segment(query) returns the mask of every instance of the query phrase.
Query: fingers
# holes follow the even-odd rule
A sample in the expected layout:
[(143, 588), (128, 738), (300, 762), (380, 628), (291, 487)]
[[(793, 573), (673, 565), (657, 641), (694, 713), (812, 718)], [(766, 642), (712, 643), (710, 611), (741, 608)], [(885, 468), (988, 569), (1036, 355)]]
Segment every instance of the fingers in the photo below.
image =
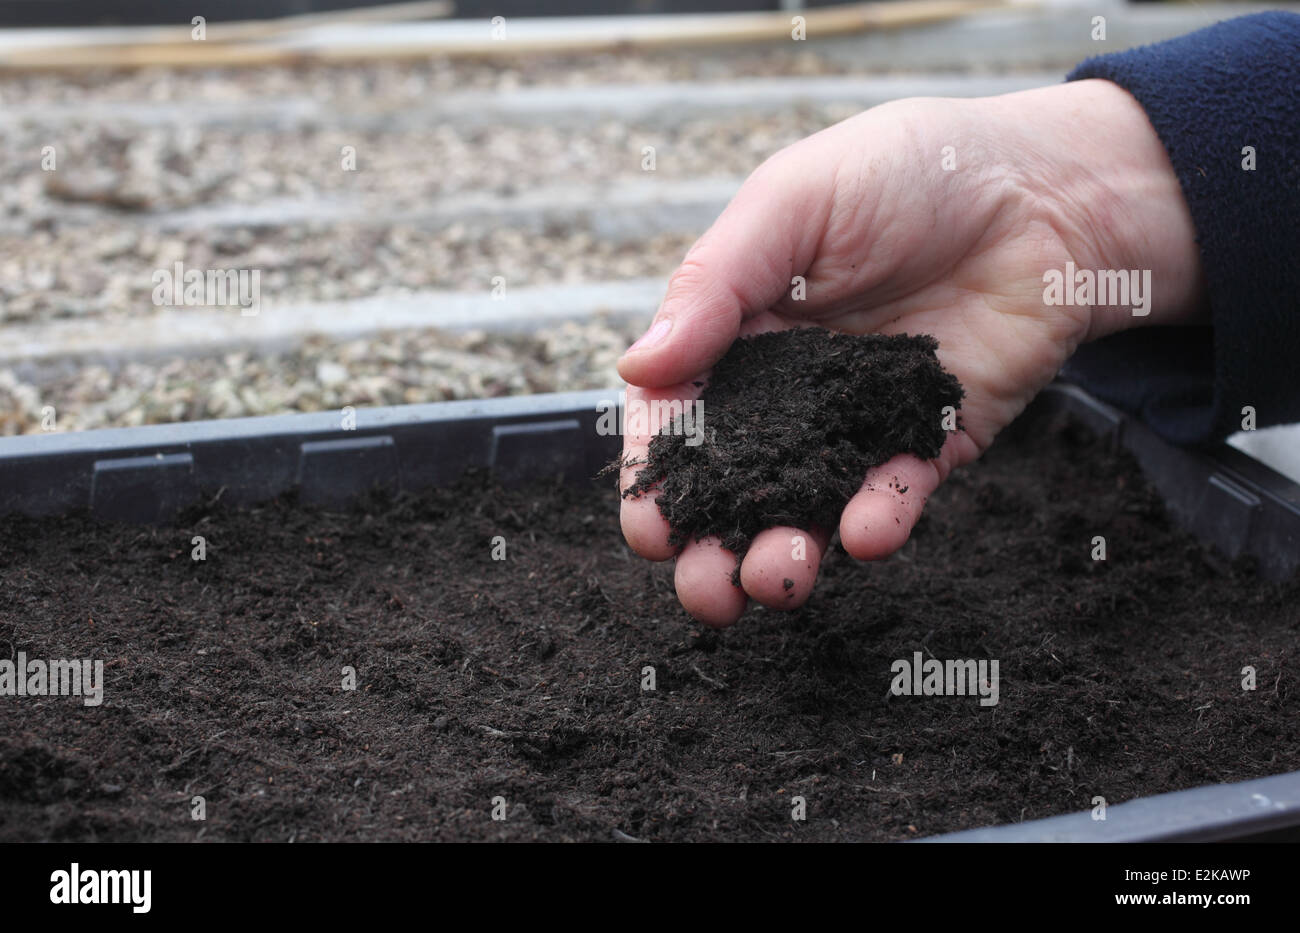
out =
[[(749, 597), (771, 609), (790, 610), (802, 606), (812, 593), (821, 561), (829, 546), (830, 533), (823, 529), (803, 530), (784, 526), (767, 529), (754, 538), (740, 566), (740, 589), (730, 582), (737, 558), (714, 537), (688, 543), (677, 558), (675, 581), (678, 598), (688, 613), (705, 624), (716, 627), (730, 626), (742, 616)], [(965, 452), (961, 439), (951, 439), (935, 461), (924, 461), (912, 455), (901, 455), (869, 471), (862, 488), (844, 508), (840, 525), (841, 541), (846, 551), (859, 560), (876, 560), (890, 555), (907, 541), (930, 496)]]
[(741, 564), (741, 588), (731, 583), (737, 556), (722, 547), (717, 536), (687, 543), (678, 557), (675, 572), (675, 583), (678, 599), (689, 614), (697, 620), (712, 627), (726, 627), (737, 621), (744, 612), (750, 597), (773, 609), (790, 610), (800, 607), (811, 594), (821, 560), (829, 544), (829, 536), (824, 530), (804, 531), (787, 527), (775, 527), (762, 532), (754, 539)]
[[(783, 526), (767, 529), (754, 538), (740, 566), (740, 588), (731, 583), (737, 555), (722, 548), (716, 536), (688, 542), (681, 548), (675, 570), (675, 589), (684, 609), (701, 623), (723, 628), (740, 619), (750, 597), (771, 609), (788, 610), (803, 606), (814, 587), (821, 561), (829, 546), (829, 533), (823, 529), (804, 530)], [(937, 459), (927, 462), (907, 453), (869, 471), (859, 492), (845, 505), (840, 522), (841, 541), (847, 553), (860, 560), (877, 560), (894, 553), (908, 539), (930, 496), (956, 464), (972, 459), (979, 451), (967, 434), (951, 436)], [(650, 443), (668, 409), (652, 403), (665, 398), (686, 400), (698, 394), (698, 386), (686, 383), (661, 392), (631, 386), (627, 393), (629, 414), (638, 404), (644, 406), (645, 417), (627, 417), (624, 432), (625, 455), (642, 462), (624, 467), (620, 474), (620, 490), (628, 489), (641, 469)], [(626, 540), (637, 553), (651, 560), (667, 560), (679, 550), (669, 543), (670, 528), (657, 507), (657, 489), (622, 501), (620, 519)]]
[(667, 292), (652, 325), (618, 362), (619, 373), (630, 385), (661, 387), (683, 382), (712, 367), (736, 338), (744, 318), (772, 307), (790, 288), (792, 275), (812, 263), (820, 239), (830, 198), (813, 196), (825, 174), (801, 168), (797, 157), (772, 161), (753, 174), (707, 233), (696, 243), (669, 281)]
[(890, 555), (906, 542), (928, 499), (941, 482), (940, 469), (933, 461), (924, 461), (905, 453), (869, 471), (861, 489), (848, 503), (842, 513), (840, 527), (841, 542), (847, 553), (860, 560), (876, 560)]
[(722, 548), (719, 538), (711, 536), (687, 543), (683, 548), (675, 566), (675, 586), (678, 599), (685, 610), (698, 621), (712, 627), (726, 627), (737, 621), (745, 610), (747, 603), (745, 591), (732, 583), (731, 578), (736, 566), (736, 554)]
[[(621, 494), (634, 483), (645, 464), (651, 439), (658, 433), (665, 418), (671, 417), (672, 409), (660, 401), (689, 401), (697, 397), (700, 389), (691, 382), (661, 390), (650, 390), (632, 386), (628, 387), (624, 409), (623, 443), (624, 467), (620, 470), (619, 487)], [(656, 561), (667, 560), (677, 552), (677, 548), (669, 544), (670, 527), (657, 508), (658, 488), (638, 496), (621, 498), (620, 523), (626, 542), (639, 556)]]
[(620, 523), (622, 532), (629, 547), (640, 556), (651, 561), (663, 561), (669, 559), (677, 552), (677, 548), (669, 544), (669, 525), (660, 513), (656, 501), (659, 492), (653, 490), (637, 498), (623, 500), (620, 510)]
[(971, 462), (979, 456), (980, 448), (968, 432), (962, 431), (950, 435), (937, 458), (926, 462), (910, 454), (902, 454), (869, 471), (859, 492), (851, 499), (842, 512), (840, 526), (841, 544), (850, 555), (859, 560), (875, 560), (890, 556), (907, 541), (930, 496), (957, 466)]
[[(679, 600), (690, 615), (706, 625), (723, 628), (736, 622), (746, 609), (749, 595), (775, 610), (801, 607), (810, 594), (830, 537), (824, 530), (805, 532), (792, 528), (772, 528), (760, 533), (752, 543), (741, 567), (742, 588), (730, 582), (738, 560), (735, 554), (722, 548), (716, 536), (686, 543), (677, 559), (674, 579)], [(698, 396), (701, 386), (688, 382), (661, 391), (630, 386), (625, 397), (623, 432), (625, 466), (620, 470), (619, 487), (622, 493), (633, 484), (644, 467), (650, 442), (673, 410), (660, 401), (688, 401)], [(623, 497), (620, 506), (620, 521), (624, 537), (634, 551), (649, 560), (665, 561), (679, 551), (669, 543), (670, 527), (657, 506), (657, 487), (636, 497)]]
[(803, 605), (813, 589), (820, 563), (829, 544), (829, 534), (822, 530), (804, 531), (790, 527), (773, 527), (756, 536), (744, 558), (741, 568), (741, 582), (745, 592), (755, 600), (772, 609), (789, 610)]

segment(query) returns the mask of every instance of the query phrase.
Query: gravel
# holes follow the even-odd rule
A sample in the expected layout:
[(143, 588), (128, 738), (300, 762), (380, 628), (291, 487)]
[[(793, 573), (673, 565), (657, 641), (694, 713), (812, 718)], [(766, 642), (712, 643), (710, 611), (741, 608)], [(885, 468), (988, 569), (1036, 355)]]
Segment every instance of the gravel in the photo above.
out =
[(61, 372), (25, 378), (14, 368), (0, 368), (0, 435), (43, 432), (47, 407), (52, 407), (54, 429), (60, 431), (335, 409), (347, 406), (393, 405), (618, 386), (615, 361), (646, 323), (603, 319), (567, 324), (525, 335), (475, 332), (448, 334), (433, 330), (382, 334), (374, 338), (336, 343), (313, 337), (294, 350), (272, 354), (243, 351), (201, 357), (129, 362), (115, 368), (66, 360)]
[[(740, 76), (819, 75), (845, 71), (805, 50), (739, 49), (716, 55), (686, 49), (642, 55), (539, 56), (510, 62), (430, 60), (367, 65), (9, 75), (0, 77), (0, 106), (20, 106), (29, 114), (0, 133), (0, 324), (85, 317), (105, 323), (152, 312), (153, 273), (181, 260), (187, 268), (254, 268), (262, 271), (262, 290), (285, 302), (329, 301), (426, 289), (473, 290), (504, 274), (512, 287), (668, 276), (694, 238), (687, 235), (645, 236), (634, 242), (607, 243), (575, 228), (527, 232), (502, 226), (483, 236), (456, 224), (437, 230), (384, 221), (385, 204), (397, 213), (457, 193), (512, 199), (541, 186), (573, 185), (599, 211), (602, 183), (745, 175), (772, 152), (853, 112), (849, 106), (801, 107), (779, 115), (685, 120), (668, 128), (601, 118), (580, 130), (547, 126), (382, 126), (357, 133), (329, 125), (246, 128), (130, 124), (116, 119), (112, 103), (313, 100), (338, 110), (414, 106), (453, 91), (688, 80), (721, 82)], [(39, 432), (51, 407), (57, 431), (601, 387), (619, 384), (613, 363), (639, 329), (634, 322), (595, 319), (520, 336), (406, 331), (334, 345), (319, 337), (291, 350), (226, 352), (109, 364), (73, 359), (0, 368), (0, 434)], [(351, 198), (363, 199), (374, 210), (356, 222), (259, 224), (168, 232), (144, 212)], [(356, 147), (357, 172), (342, 171), (341, 147)], [(641, 170), (644, 145), (656, 146), (656, 172)], [(55, 147), (56, 171), (41, 170), (43, 146)], [(40, 107), (73, 107), (44, 123)]]
[[(387, 201), (397, 210), (452, 194), (513, 196), (541, 186), (574, 185), (589, 187), (621, 180), (667, 181), (712, 176), (745, 176), (779, 149), (855, 113), (858, 107), (841, 105), (795, 107), (774, 115), (687, 120), (670, 127), (640, 126), (614, 120), (602, 120), (582, 130), (543, 126), (437, 126), (364, 132), (338, 128), (246, 129), (79, 124), (53, 128), (23, 124), (0, 135), (0, 208), (9, 224), (57, 225), (71, 206), (161, 212), (211, 205), (257, 204), (270, 199), (340, 199), (366, 197)], [(39, 160), (44, 146), (54, 147), (56, 170), (42, 171)], [(355, 149), (356, 171), (343, 169), (345, 146)], [(643, 169), (644, 148), (655, 148), (654, 173)]]
[(582, 231), (553, 231), (539, 235), (504, 227), (478, 237), (457, 224), (438, 231), (399, 225), (297, 225), (273, 229), (219, 228), (165, 234), (144, 227), (101, 225), (38, 230), (27, 236), (0, 235), (0, 322), (35, 322), (62, 318), (97, 317), (107, 322), (152, 313), (153, 271), (171, 269), (178, 260), (188, 269), (260, 269), (262, 293), (286, 304), (341, 300), (430, 289), (463, 290), (488, 289), (494, 276), (504, 275), (512, 288), (669, 275), (693, 242), (690, 235), (660, 235), (637, 242), (610, 243)]
[(503, 91), (538, 85), (576, 87), (600, 84), (675, 81), (724, 81), (742, 77), (819, 76), (855, 73), (886, 73), (824, 58), (810, 48), (737, 47), (714, 49), (661, 49), (640, 53), (544, 54), (480, 60), (431, 56), (427, 59), (354, 65), (323, 65), (185, 69), (148, 68), (134, 71), (97, 69), (79, 73), (7, 75), (0, 81), (0, 105), (16, 105), (38, 100), (54, 103), (88, 104), (127, 101), (234, 102), (284, 97), (307, 98), (339, 105), (366, 103), (383, 106), (420, 102), (435, 94), (459, 91)]

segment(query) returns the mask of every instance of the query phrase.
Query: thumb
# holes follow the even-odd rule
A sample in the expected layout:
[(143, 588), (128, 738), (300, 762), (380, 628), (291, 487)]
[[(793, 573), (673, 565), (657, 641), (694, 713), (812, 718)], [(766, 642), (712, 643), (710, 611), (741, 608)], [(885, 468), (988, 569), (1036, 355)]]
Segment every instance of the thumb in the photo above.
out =
[(617, 368), (625, 382), (648, 388), (661, 388), (693, 380), (711, 368), (737, 338), (743, 320), (776, 304), (790, 288), (792, 276), (812, 265), (832, 199), (829, 192), (819, 199), (809, 171), (797, 171), (789, 158), (776, 168), (771, 160), (750, 177), (711, 228), (696, 243), (670, 279), (666, 295), (648, 331), (621, 357)]

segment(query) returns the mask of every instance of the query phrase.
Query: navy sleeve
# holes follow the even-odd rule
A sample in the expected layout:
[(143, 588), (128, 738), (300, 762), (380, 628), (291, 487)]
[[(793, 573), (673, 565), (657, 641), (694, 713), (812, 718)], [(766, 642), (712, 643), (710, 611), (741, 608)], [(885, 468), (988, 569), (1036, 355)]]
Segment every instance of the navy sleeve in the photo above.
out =
[[(1063, 374), (1110, 403), (1139, 415), (1167, 440), (1184, 445), (1206, 445), (1240, 429), (1243, 405), (1255, 407), (1259, 425), (1300, 421), (1300, 14), (1272, 12), (1236, 18), (1170, 41), (1084, 61), (1067, 79), (1103, 78), (1122, 86), (1139, 101), (1166, 149), (1190, 208), (1207, 283), (1211, 326), (1137, 328), (1080, 347)], [(1255, 169), (1243, 169), (1244, 147), (1254, 147)]]

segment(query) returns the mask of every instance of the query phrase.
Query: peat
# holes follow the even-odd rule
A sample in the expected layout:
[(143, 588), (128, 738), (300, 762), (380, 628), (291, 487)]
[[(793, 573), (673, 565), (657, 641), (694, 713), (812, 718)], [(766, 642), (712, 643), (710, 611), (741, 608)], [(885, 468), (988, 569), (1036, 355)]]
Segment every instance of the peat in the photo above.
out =
[(942, 369), (935, 354), (937, 342), (929, 335), (845, 335), (818, 328), (797, 328), (740, 339), (716, 365), (702, 394), (704, 443), (693, 443), (683, 431), (666, 429), (650, 441), (648, 461), (624, 495), (637, 497), (658, 484), (657, 505), (671, 528), (672, 543), (717, 534), (725, 547), (742, 556), (755, 535), (773, 526), (836, 528), (843, 507), (858, 491), (868, 470), (905, 451), (926, 460), (937, 456), (948, 434), (944, 427), (945, 407), (958, 408), (964, 393), (957, 379)]
[[(85, 708), (77, 698), (0, 697), (0, 840), (347, 840), (410, 839), (889, 840), (1089, 809), (1098, 794), (1113, 804), (1141, 795), (1300, 769), (1300, 733), (1293, 691), (1300, 584), (1268, 585), (1176, 532), (1131, 462), (1072, 426), (1038, 427), (1019, 441), (1006, 440), (939, 489), (909, 544), (889, 561), (863, 567), (833, 548), (809, 605), (788, 615), (756, 609), (726, 633), (700, 631), (673, 598), (671, 568), (630, 558), (619, 537), (614, 491), (539, 485), (505, 492), (474, 476), (453, 488), (343, 514), (311, 512), (284, 500), (253, 510), (198, 509), (169, 529), (102, 525), (85, 518), (0, 520), (0, 657), (104, 659), (104, 705)], [(1000, 704), (986, 709), (973, 697), (887, 697), (891, 663), (914, 653), (1000, 660)], [(790, 821), (792, 796), (807, 799), (807, 822)], [(1095, 534), (1107, 536), (1108, 560), (1089, 559)], [(207, 561), (191, 561), (192, 535), (207, 538)], [(1242, 691), (1242, 666), (1257, 668), (1258, 690)], [(207, 798), (207, 820), (191, 820), (193, 796)], [(507, 560), (491, 560), (494, 535), (506, 538)], [(341, 690), (344, 666), (356, 669), (357, 690)], [(490, 819), (495, 796), (505, 798), (508, 820)], [(656, 691), (641, 690), (646, 667), (655, 668)]]

